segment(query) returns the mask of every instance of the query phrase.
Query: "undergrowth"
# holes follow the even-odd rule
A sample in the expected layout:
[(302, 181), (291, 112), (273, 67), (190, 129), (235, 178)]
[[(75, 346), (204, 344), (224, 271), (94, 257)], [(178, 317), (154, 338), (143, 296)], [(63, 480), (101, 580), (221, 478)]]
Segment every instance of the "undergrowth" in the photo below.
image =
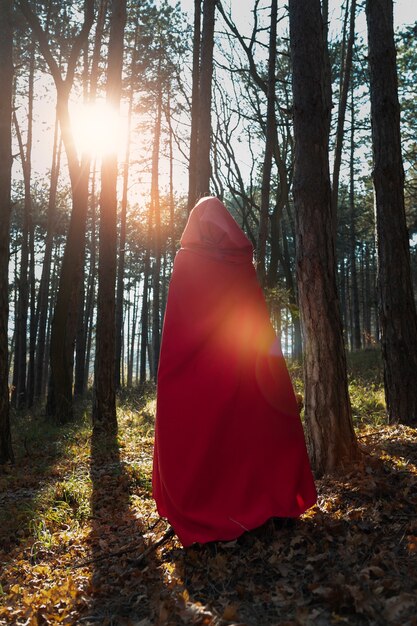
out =
[[(123, 390), (117, 401), (118, 433), (115, 438), (92, 434), (89, 404), (78, 407), (74, 422), (61, 427), (48, 423), (41, 414), (30, 412), (13, 416), (13, 442), (16, 455), (16, 465), (3, 466), (0, 473), (0, 624), (103, 624), (152, 626), (158, 624), (207, 624), (215, 626), (230, 624), (327, 624), (340, 621), (361, 625), (388, 615), (400, 619), (410, 602), (413, 579), (402, 575), (417, 552), (417, 528), (409, 516), (416, 486), (415, 437), (411, 429), (386, 427), (380, 359), (376, 350), (348, 355), (349, 385), (355, 428), (373, 463), (368, 468), (338, 479), (319, 481), (319, 505), (309, 511), (294, 530), (283, 530), (272, 538), (249, 537), (245, 543), (198, 551), (184, 551), (174, 538), (152, 557), (137, 566), (146, 546), (157, 540), (167, 527), (158, 517), (151, 495), (151, 484), (155, 388)], [(301, 365), (289, 364), (296, 391), (303, 394)], [(378, 577), (384, 575), (385, 561), (396, 574), (378, 587)], [(386, 550), (384, 559), (368, 551), (369, 540)], [(374, 537), (381, 519), (388, 525), (393, 518), (389, 531)], [(358, 580), (351, 583), (342, 563), (347, 562)], [(300, 563), (308, 562), (307, 569), (298, 569)], [(326, 569), (320, 566), (330, 560)]]

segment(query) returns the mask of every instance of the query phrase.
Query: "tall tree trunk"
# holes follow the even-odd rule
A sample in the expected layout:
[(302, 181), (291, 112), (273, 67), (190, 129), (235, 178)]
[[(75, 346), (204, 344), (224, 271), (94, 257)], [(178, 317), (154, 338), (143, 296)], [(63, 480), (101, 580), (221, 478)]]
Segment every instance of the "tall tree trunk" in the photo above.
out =
[[(16, 335), (12, 399), (12, 404), (19, 409), (23, 408), (26, 404), (27, 340), (27, 330), (29, 299), (28, 269), (29, 265), (29, 224), (32, 210), (31, 205), (30, 180), (31, 174), (30, 154), (25, 152), (22, 136), (16, 115), (14, 113), (14, 121), (19, 148), (24, 181), (24, 207), (22, 231), (20, 266), (18, 285), (18, 294), (16, 324)], [(31, 150), (32, 136), (32, 118), (31, 114), (28, 118), (27, 149)], [(29, 103), (33, 98), (34, 74), (31, 70), (29, 77)], [(33, 111), (33, 105), (29, 105), (29, 110)]]
[[(132, 314), (132, 307), (129, 296), (129, 303), (127, 309), (127, 327), (126, 348), (127, 370), (127, 385), (129, 388), (132, 384), (132, 377), (131, 368), (132, 364), (131, 353), (131, 342), (132, 324), (131, 320)], [(133, 306), (135, 305), (135, 297), (134, 299)]]
[[(96, 171), (94, 166), (91, 184), (92, 189), (91, 202), (93, 242), (91, 246), (90, 269), (87, 290), (87, 296), (84, 304), (84, 270), (82, 274), (82, 279), (80, 283), (80, 290), (76, 342), (76, 357), (74, 381), (74, 397), (81, 397), (85, 392), (88, 385), (90, 351), (91, 347), (91, 328), (94, 303), (94, 286), (92, 286), (96, 273), (95, 260), (95, 208), (95, 198), (94, 194)], [(90, 76), (88, 70), (88, 42), (84, 49), (84, 71), (83, 75), (84, 101), (91, 105), (96, 101), (99, 73), (99, 67), (101, 60), (101, 49), (108, 4), (107, 0), (103, 0), (99, 5), (92, 57)], [(88, 89), (88, 78), (89, 80), (89, 92)]]
[(213, 60), (214, 36), (215, 12), (216, 0), (203, 0), (203, 20), (201, 50), (201, 60), (199, 102), (198, 150), (196, 162), (197, 173), (196, 176), (196, 199), (210, 193), (210, 186), (211, 168), (210, 159), (211, 137), (211, 112), (212, 90)]
[(285, 274), (286, 284), (289, 294), (290, 306), (290, 310), (294, 332), (294, 338), (292, 351), (292, 355), (295, 360), (301, 361), (302, 357), (302, 337), (300, 317), (299, 306), (298, 302), (296, 285), (294, 283), (293, 275), (291, 266), (290, 255), (286, 230), (282, 223), (282, 233), (283, 253), (281, 261), (281, 264)]
[[(332, 75), (330, 59), (328, 52), (329, 26), (329, 0), (321, 0), (322, 20), (322, 51), (323, 49), (322, 67), (323, 71), (322, 76), (322, 88), (324, 100), (331, 106), (332, 98)], [(329, 136), (331, 125), (331, 107), (327, 119), (326, 135)]]
[(120, 389), (121, 383), (122, 346), (123, 338), (123, 321), (124, 313), (123, 309), (124, 295), (125, 263), (126, 229), (129, 175), (131, 142), (130, 141), (133, 106), (133, 101), (135, 90), (135, 82), (133, 78), (135, 73), (135, 67), (137, 60), (137, 48), (139, 28), (136, 22), (135, 32), (134, 47), (132, 54), (130, 73), (131, 78), (130, 85), (128, 110), (127, 133), (127, 137), (124, 166), (123, 167), (123, 185), (120, 216), (120, 228), (117, 279), (116, 306), (116, 345), (115, 368), (115, 379), (116, 389)]
[(368, 242), (365, 242), (364, 261), (364, 293), (363, 316), (363, 323), (364, 333), (365, 347), (369, 347), (371, 344), (372, 329), (371, 325), (372, 313), (371, 282), (370, 275), (370, 254)]
[(84, 268), (82, 269), (82, 278), (80, 282), (80, 292), (78, 298), (78, 306), (77, 323), (75, 347), (75, 361), (74, 384), (74, 397), (77, 399), (83, 396), (84, 391), (86, 346), (87, 338), (87, 318), (86, 297), (85, 280), (86, 280)]
[(16, 338), (14, 367), (16, 372), (13, 376), (15, 383), (12, 393), (12, 403), (19, 409), (24, 407), (27, 402), (27, 342), (29, 299), (29, 240), (31, 226), (33, 230), (32, 215), (31, 184), (31, 162), (33, 127), (34, 86), (35, 64), (35, 44), (32, 40), (30, 54), (28, 84), (28, 109), (26, 143), (26, 150), (16, 115), (14, 112), (14, 120), (19, 149), (24, 185), (24, 206), (21, 248), (21, 258), (18, 286), (18, 303), (16, 323)]
[(277, 0), (272, 0), (271, 5), (270, 28), (268, 70), (267, 109), (265, 144), (265, 148), (262, 177), (261, 196), (261, 202), (256, 256), (257, 264), (257, 273), (261, 285), (265, 287), (266, 281), (266, 253), (269, 219), (269, 207), (271, 180), (272, 161), (274, 142), (276, 135), (275, 104), (275, 77), (276, 55), (277, 19)]
[(176, 253), (175, 226), (175, 213), (174, 190), (174, 176), (173, 165), (174, 161), (173, 146), (173, 131), (171, 121), (171, 99), (170, 92), (168, 92), (168, 98), (166, 114), (169, 130), (169, 236), (171, 260), (171, 266), (173, 266), (174, 260)]
[(31, 196), (32, 152), (34, 93), (35, 63), (35, 41), (33, 37), (31, 45), (31, 49), (28, 91), (28, 124), (25, 159), (26, 178), (25, 187), (25, 213), (27, 208), (27, 238), (28, 258), (27, 275), (28, 307), (26, 315), (27, 320), (29, 316), (29, 343), (27, 377), (25, 385), (26, 391), (26, 405), (32, 408), (34, 396), (34, 364), (36, 340), (36, 329), (37, 325), (36, 314), (35, 271), (35, 253), (33, 211)]
[(42, 397), (42, 390), (44, 387), (43, 375), (46, 350), (46, 334), (48, 315), (48, 301), (50, 284), (53, 242), (55, 229), (57, 188), (60, 168), (60, 162), (62, 142), (61, 137), (58, 138), (59, 133), (58, 128), (58, 118), (56, 117), (54, 134), (49, 194), (48, 201), (45, 249), (38, 295), (37, 311), (38, 321), (38, 332), (36, 353), (35, 376), (35, 400), (40, 400)]
[(90, 366), (90, 360), (92, 341), (95, 294), (96, 272), (96, 205), (95, 182), (95, 165), (93, 168), (94, 174), (92, 179), (91, 200), (91, 230), (90, 253), (90, 271), (88, 284), (86, 310), (86, 327), (87, 332), (86, 339), (86, 351), (84, 377), (84, 391), (88, 386)]
[(35, 233), (34, 229), (33, 212), (30, 217), (29, 228), (29, 238), (28, 242), (29, 246), (29, 284), (30, 306), (29, 310), (30, 314), (29, 323), (29, 355), (28, 364), (27, 387), (27, 403), (28, 409), (32, 407), (34, 402), (35, 382), (35, 361), (36, 341), (38, 321), (38, 317), (36, 304), (35, 249)]
[(130, 348), (128, 361), (127, 384), (130, 388), (132, 386), (133, 382), (134, 358), (135, 354), (135, 341), (136, 335), (137, 321), (139, 306), (139, 294), (138, 283), (135, 284), (132, 317), (132, 321), (130, 325), (131, 330), (130, 343)]
[(188, 193), (188, 213), (192, 210), (197, 198), (197, 165), (198, 143), (199, 111), (200, 70), (201, 25), (201, 0), (194, 0), (194, 19), (193, 42), (193, 58), (192, 81), (191, 118), (191, 128), (190, 139)]
[[(117, 154), (114, 152), (103, 157), (101, 172), (100, 218), (99, 261), (99, 273), (96, 342), (96, 350), (93, 409), (93, 425), (95, 429), (102, 428), (111, 431), (117, 430), (115, 382), (114, 372), (115, 366), (115, 294), (117, 263)], [(122, 83), (123, 49), (123, 38), (126, 19), (126, 0), (112, 0), (112, 7), (108, 59), (106, 103), (118, 112), (120, 106)]]
[(153, 268), (153, 291), (152, 314), (152, 337), (153, 359), (153, 367), (154, 377), (156, 378), (158, 368), (160, 348), (160, 290), (161, 256), (161, 215), (159, 191), (159, 157), (161, 128), (162, 106), (162, 92), (160, 89), (158, 93), (157, 112), (157, 116), (155, 122), (152, 164), (151, 199), (152, 211), (154, 218), (154, 256), (155, 260)]
[(350, 154), (349, 208), (350, 212), (350, 254), (351, 276), (352, 302), (352, 348), (355, 350), (361, 350), (361, 337), (360, 314), (359, 296), (357, 270), (356, 245), (356, 218), (355, 195), (355, 172), (354, 168), (355, 140), (355, 117), (353, 89), (351, 91), (351, 121)]
[(12, 113), (13, 77), (13, 62), (12, 58), (13, 42), (12, 19), (12, 0), (3, 0), (0, 4), (0, 83), (1, 87), (0, 94), (0, 464), (14, 460), (11, 439), (9, 408), (8, 368), (8, 315), (9, 311), (8, 296), (9, 233), (10, 229), (11, 197), (12, 142), (11, 135)]
[(83, 275), (82, 268), (84, 253), (86, 221), (88, 198), (88, 190), (89, 166), (83, 162), (79, 177), (79, 186), (74, 189), (70, 224), (62, 263), (57, 296), (52, 323), (50, 355), (51, 359), (51, 375), (47, 405), (47, 415), (59, 423), (64, 423), (71, 419), (73, 414), (72, 395), (74, 355), (78, 310), (78, 302), (80, 291), (80, 284)]
[(334, 244), (331, 215), (331, 197), (328, 152), (330, 102), (326, 96), (325, 47), (323, 43), (323, 24), (319, 0), (290, 0), (289, 5), (291, 50), (293, 69), (295, 164), (293, 193), (297, 219), (297, 274), (304, 346), (305, 410), (308, 436), (314, 468), (320, 473), (330, 472), (352, 460), (357, 455), (357, 446), (353, 428), (348, 391), (345, 354), (336, 285)]
[(367, 0), (366, 7), (368, 34), (373, 152), (374, 169), (373, 175), (376, 203), (376, 221), (378, 260), (378, 287), (379, 313), (384, 371), (385, 394), (389, 421), (417, 425), (417, 319), (411, 279), (409, 245), (404, 206), (404, 175), (401, 151), (400, 120), (397, 85), (396, 55), (393, 28), (393, 0)]
[(141, 315), (141, 334), (140, 357), (140, 365), (139, 380), (142, 385), (147, 379), (147, 356), (148, 346), (149, 324), (149, 289), (150, 267), (150, 251), (152, 227), (152, 212), (149, 210), (148, 225), (148, 232), (147, 247), (145, 255), (144, 271), (143, 276), (142, 306)]
[[(334, 155), (332, 186), (332, 205), (334, 236), (336, 238), (337, 228), (337, 217), (338, 203), (339, 181), (342, 153), (344, 133), (344, 128), (349, 87), (351, 76), (353, 49), (355, 34), (356, 0), (351, 0), (350, 13), (349, 37), (347, 42), (345, 55), (342, 55), (341, 61), (340, 90), (338, 112), (336, 136)], [(346, 5), (346, 22), (348, 14), (349, 1), (347, 0)]]

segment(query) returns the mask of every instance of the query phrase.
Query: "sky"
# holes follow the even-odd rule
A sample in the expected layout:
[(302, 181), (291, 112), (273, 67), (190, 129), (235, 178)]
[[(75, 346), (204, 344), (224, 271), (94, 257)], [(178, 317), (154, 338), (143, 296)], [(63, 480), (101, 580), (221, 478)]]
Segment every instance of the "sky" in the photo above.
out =
[[(42, 174), (50, 168), (52, 132), (45, 132), (46, 128), (51, 126), (54, 115), (54, 88), (52, 84), (38, 84), (36, 114), (38, 121), (34, 139), (33, 164), (36, 171)], [(231, 5), (233, 19), (242, 31), (251, 27), (251, 9), (254, 0), (223, 0), (225, 8)], [(394, 19), (396, 28), (417, 21), (417, 0), (397, 0), (394, 4)], [(330, 29), (330, 34), (340, 32), (340, 17), (344, 2), (340, 0), (329, 0), (329, 10), (331, 22)], [(181, 8), (188, 13), (190, 21), (192, 24), (194, 0), (180, 0)], [(364, 36), (366, 32), (366, 24), (363, 10), (359, 13), (357, 28), (359, 35)], [(261, 6), (265, 8), (264, 16), (268, 15), (269, 0), (261, 0)], [(278, 3), (279, 13), (283, 14), (287, 1)], [(222, 28), (220, 18), (217, 19), (218, 29)], [(284, 21), (281, 25), (286, 28)]]
[[(394, 24), (395, 28), (404, 24), (409, 24), (417, 21), (417, 4), (416, 0), (394, 0)], [(224, 7), (231, 6), (233, 15), (237, 23), (241, 22), (242, 24), (247, 23), (247, 17), (253, 5), (253, 0), (224, 0)], [(329, 14), (333, 19), (337, 19), (340, 15), (342, 7), (344, 3), (342, 0), (329, 0)], [(180, 0), (181, 8), (192, 16), (193, 12), (194, 0)], [(360, 18), (359, 27), (360, 30), (364, 29), (365, 25), (364, 19)], [(288, 0), (284, 2), (278, 2), (279, 9), (287, 5)], [(362, 10), (362, 18), (364, 16)]]

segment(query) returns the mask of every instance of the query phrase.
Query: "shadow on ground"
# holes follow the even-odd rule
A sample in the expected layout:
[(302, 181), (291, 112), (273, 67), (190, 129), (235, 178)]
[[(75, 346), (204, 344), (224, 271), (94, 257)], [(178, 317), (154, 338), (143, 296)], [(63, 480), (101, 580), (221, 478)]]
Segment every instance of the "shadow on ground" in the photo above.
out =
[(91, 575), (91, 601), (86, 614), (81, 618), (80, 623), (87, 624), (105, 624), (117, 626), (140, 623), (149, 624), (155, 612), (155, 598), (160, 592), (161, 582), (156, 564), (144, 561), (136, 563), (147, 546), (147, 541), (144, 535), (148, 529), (144, 524), (143, 518), (135, 510), (131, 503), (131, 481), (120, 455), (117, 434), (93, 431), (91, 446), (91, 460), (92, 498), (91, 502), (92, 528), (90, 536), (92, 554)]

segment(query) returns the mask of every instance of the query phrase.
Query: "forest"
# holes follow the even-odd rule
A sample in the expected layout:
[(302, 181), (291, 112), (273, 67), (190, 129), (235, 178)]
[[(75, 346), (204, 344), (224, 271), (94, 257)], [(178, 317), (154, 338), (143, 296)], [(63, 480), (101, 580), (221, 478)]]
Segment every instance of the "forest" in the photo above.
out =
[[(0, 0), (0, 572), (0, 624), (53, 624), (275, 626), (396, 624), (415, 626), (417, 601), (417, 119), (415, 76), (417, 71), (417, 7), (412, 21), (401, 21), (401, 3), (390, 0), (254, 0), (236, 3), (229, 0), (74, 0)], [(318, 492), (318, 503), (293, 523), (268, 524), (231, 542), (181, 547), (166, 520), (157, 515), (151, 487), (157, 373), (169, 283), (182, 232), (196, 200), (210, 194), (221, 199), (254, 246), (254, 263), (295, 389), (303, 401), (301, 417)]]

